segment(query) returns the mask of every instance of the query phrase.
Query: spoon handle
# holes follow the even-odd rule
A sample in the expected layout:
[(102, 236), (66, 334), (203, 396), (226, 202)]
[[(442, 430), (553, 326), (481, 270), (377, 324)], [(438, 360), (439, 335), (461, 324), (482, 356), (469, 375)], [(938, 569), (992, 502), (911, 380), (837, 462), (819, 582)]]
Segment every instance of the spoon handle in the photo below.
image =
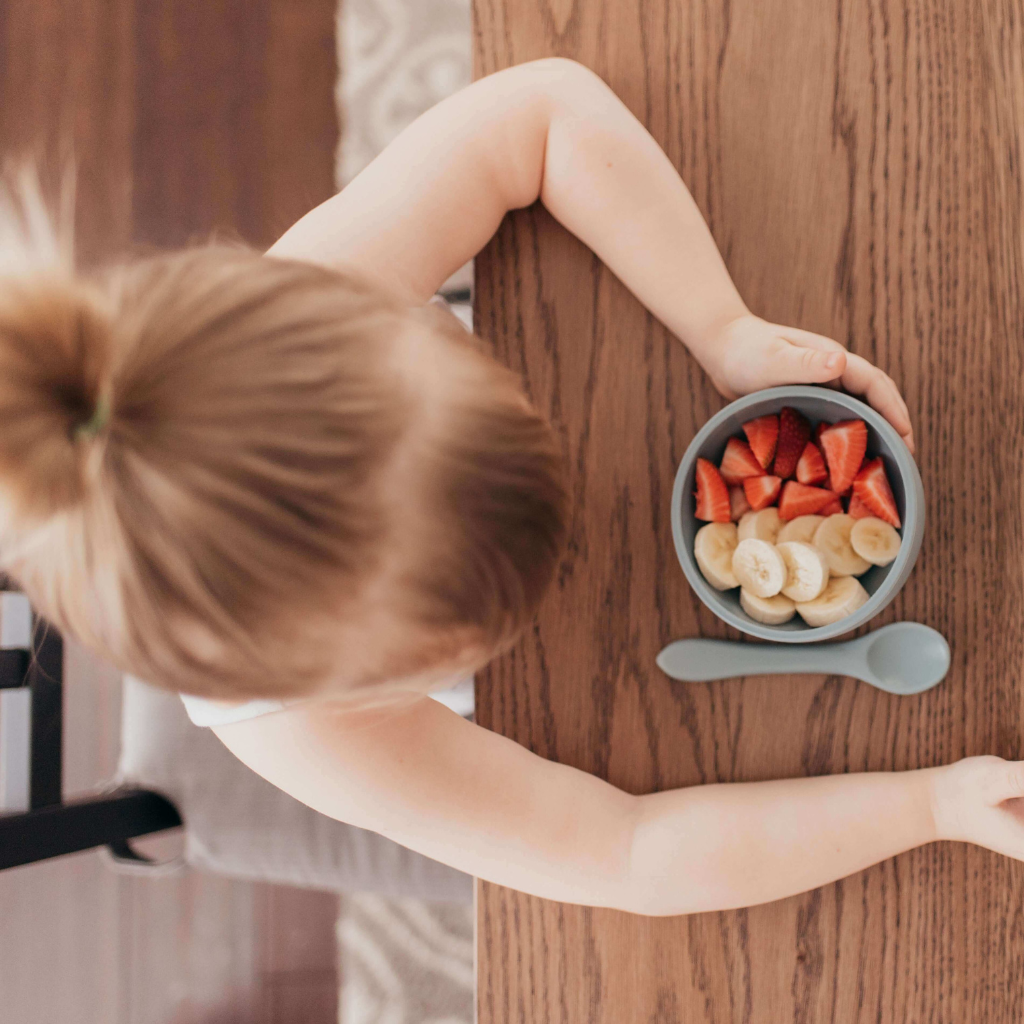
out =
[(665, 647), (657, 657), (657, 665), (670, 677), (684, 681), (704, 681), (751, 675), (784, 674), (830, 674), (857, 675), (861, 667), (855, 653), (849, 650), (851, 644), (847, 642), (801, 646), (745, 643), (701, 638), (692, 638), (674, 642)]

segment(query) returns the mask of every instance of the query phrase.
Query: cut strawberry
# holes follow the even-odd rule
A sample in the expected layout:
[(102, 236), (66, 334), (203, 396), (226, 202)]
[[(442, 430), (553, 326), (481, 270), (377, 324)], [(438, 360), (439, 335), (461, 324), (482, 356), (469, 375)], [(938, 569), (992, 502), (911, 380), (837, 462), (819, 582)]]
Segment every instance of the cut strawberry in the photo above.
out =
[(720, 466), (720, 470), (723, 480), (730, 486), (739, 486), (749, 477), (764, 475), (764, 470), (748, 443), (738, 438), (731, 438), (728, 442)]
[(831, 475), (825, 477), (825, 480), (819, 485), (826, 490), (831, 490), (838, 494), (844, 499), (849, 497), (852, 493), (852, 481), (850, 486), (847, 490), (841, 493), (835, 490), (832, 484)]
[(773, 503), (779, 493), (782, 483), (780, 478), (773, 476), (761, 476), (746, 479), (743, 483), (744, 493), (752, 509), (758, 511), (767, 507)]
[(842, 421), (826, 429), (821, 433), (820, 443), (826, 459), (832, 484), (836, 493), (845, 494), (849, 489), (861, 466), (866, 450), (868, 438), (867, 425), (861, 420)]
[(823, 421), (818, 423), (814, 429), (812, 437), (815, 444), (820, 448), (821, 446), (821, 436), (823, 432), (831, 426), (831, 425)]
[(851, 496), (849, 504), (848, 514), (855, 519), (872, 517), (875, 515), (862, 500), (855, 493)]
[(742, 425), (742, 428), (748, 439), (750, 446), (763, 469), (767, 470), (771, 464), (775, 453), (779, 432), (779, 420), (776, 415), (772, 414), (757, 418)]
[(734, 522), (737, 521), (747, 512), (752, 510), (742, 486), (737, 486), (729, 488), (730, 506), (730, 517)]
[(826, 481), (829, 475), (824, 458), (820, 450), (814, 443), (809, 441), (806, 445), (796, 467), (796, 479), (801, 483), (808, 485), (820, 484)]
[(730, 501), (727, 487), (718, 470), (710, 461), (698, 457), (695, 471), (697, 488), (696, 493), (696, 508), (695, 517), (700, 520), (726, 523), (730, 522)]
[(842, 514), (844, 510), (841, 500), (837, 495), (831, 503), (820, 510), (819, 514), (823, 516), (830, 516), (836, 514)]
[(805, 515), (819, 514), (838, 497), (833, 493), (820, 488), (807, 486), (795, 481), (787, 481), (782, 489), (779, 505), (779, 514), (782, 519), (789, 520)]
[(899, 528), (901, 523), (895, 501), (884, 467), (883, 460), (879, 457), (865, 464), (856, 477), (853, 483), (854, 494), (870, 511), (874, 515), (895, 527)]
[(787, 479), (793, 476), (810, 436), (811, 430), (810, 424), (804, 416), (792, 408), (784, 407), (779, 414), (779, 431), (773, 473), (781, 479)]

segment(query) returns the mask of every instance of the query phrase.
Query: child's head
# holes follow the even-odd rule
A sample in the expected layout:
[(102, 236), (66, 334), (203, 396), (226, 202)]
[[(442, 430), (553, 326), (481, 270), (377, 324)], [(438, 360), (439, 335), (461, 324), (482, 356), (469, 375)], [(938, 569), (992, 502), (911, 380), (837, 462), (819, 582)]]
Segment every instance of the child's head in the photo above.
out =
[(236, 248), (208, 247), (133, 262), (85, 280), (53, 260), (47, 269), (0, 276), (0, 560), (42, 613), (118, 665), (158, 685), (214, 697), (297, 696), (327, 687), (360, 686), (433, 668), (477, 665), (508, 642), (531, 616), (552, 574), (565, 526), (560, 460), (552, 431), (526, 400), (515, 377), (490, 358), (450, 314), (435, 307), (411, 309), (358, 277)]

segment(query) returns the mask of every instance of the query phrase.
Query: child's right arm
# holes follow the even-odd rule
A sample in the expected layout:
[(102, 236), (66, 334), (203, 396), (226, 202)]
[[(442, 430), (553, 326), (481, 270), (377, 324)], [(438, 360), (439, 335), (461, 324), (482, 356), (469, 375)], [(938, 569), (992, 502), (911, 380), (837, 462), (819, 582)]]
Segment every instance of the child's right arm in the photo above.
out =
[(1024, 796), (1024, 764), (977, 757), (950, 766), (899, 773), (855, 774), (753, 783), (705, 785), (634, 797), (582, 771), (534, 755), (515, 742), (473, 725), (431, 699), (419, 698), (399, 709), (353, 710), (330, 704), (312, 705), (217, 729), (219, 737), (243, 762), (278, 787), (324, 814), (380, 833), (412, 849), (484, 879), (545, 898), (660, 916), (754, 905), (806, 891), (936, 839), (967, 840), (1024, 860), (1024, 826), (1018, 806)]
[(700, 211), (672, 163), (640, 121), (594, 72), (564, 58), (546, 58), (503, 69), (480, 79), (435, 105), (403, 130), (348, 186), (297, 222), (268, 250), (269, 255), (348, 267), (385, 284), (412, 303), (422, 303), (491, 238), (507, 211), (541, 202), (558, 221), (592, 249), (648, 309), (689, 347), (723, 396), (730, 398), (779, 384), (839, 382), (885, 415), (913, 449), (913, 433), (906, 405), (895, 383), (879, 368), (827, 337), (766, 321), (752, 314), (740, 297)]

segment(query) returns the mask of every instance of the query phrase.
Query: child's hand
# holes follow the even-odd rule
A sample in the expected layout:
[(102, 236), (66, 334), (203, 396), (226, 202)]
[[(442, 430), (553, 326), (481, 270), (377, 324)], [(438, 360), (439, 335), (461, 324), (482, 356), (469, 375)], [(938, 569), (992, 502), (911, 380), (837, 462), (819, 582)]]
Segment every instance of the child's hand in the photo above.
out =
[(1024, 762), (1010, 762), (994, 756), (976, 756), (933, 770), (932, 804), (937, 839), (970, 842), (1019, 860), (1024, 860)]
[(896, 385), (888, 375), (861, 357), (847, 352), (837, 341), (809, 332), (770, 323), (748, 313), (729, 322), (708, 345), (702, 363), (720, 393), (729, 400), (764, 388), (793, 383), (835, 383), (851, 393), (862, 397), (888, 420), (904, 439), (912, 452), (914, 448), (913, 432), (907, 407)]

